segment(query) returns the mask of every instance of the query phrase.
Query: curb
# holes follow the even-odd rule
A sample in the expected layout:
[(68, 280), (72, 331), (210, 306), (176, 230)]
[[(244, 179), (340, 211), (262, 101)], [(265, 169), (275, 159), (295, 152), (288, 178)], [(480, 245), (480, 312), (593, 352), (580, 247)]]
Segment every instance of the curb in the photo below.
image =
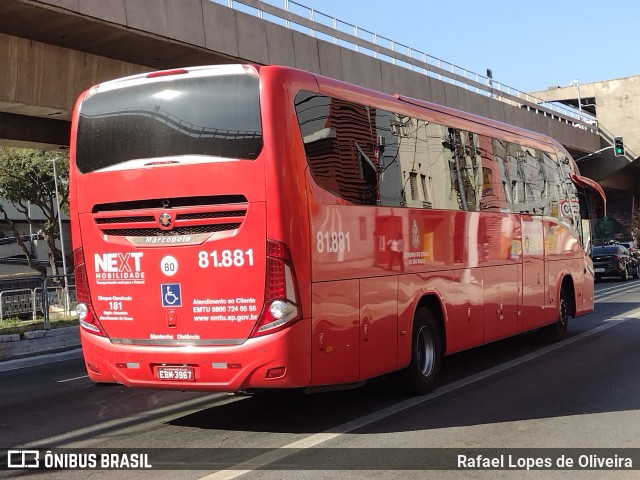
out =
[(81, 346), (80, 334), (78, 326), (68, 326), (66, 327), (57, 328), (46, 330), (37, 330), (27, 331), (22, 334), (16, 334), (0, 335), (0, 364), (13, 360), (62, 352), (75, 349)]
[(82, 348), (74, 348), (76, 349), (53, 353), (49, 353), (11, 360), (1, 361), (0, 364), (0, 372), (4, 372), (9, 371), (52, 363), (81, 358), (82, 356)]

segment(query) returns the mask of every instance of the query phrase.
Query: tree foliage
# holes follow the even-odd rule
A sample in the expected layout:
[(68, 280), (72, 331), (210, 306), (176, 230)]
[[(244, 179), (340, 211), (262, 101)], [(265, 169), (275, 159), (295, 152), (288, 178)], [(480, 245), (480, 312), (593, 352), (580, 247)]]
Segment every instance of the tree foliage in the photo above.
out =
[[(33, 231), (41, 233), (48, 247), (49, 264), (54, 275), (59, 274), (55, 259), (60, 257), (60, 253), (55, 244), (55, 240), (58, 235), (58, 206), (56, 200), (56, 182), (54, 178), (54, 161), (57, 180), (57, 190), (59, 197), (60, 207), (64, 212), (68, 211), (68, 182), (69, 164), (68, 153), (60, 151), (44, 151), (0, 146), (0, 198), (13, 205), (21, 215), (31, 226)], [(15, 222), (16, 218), (10, 218), (4, 204), (0, 201), (0, 212), (11, 229), (26, 257), (30, 266), (44, 275), (48, 272), (45, 266), (37, 263), (29, 248), (21, 238)], [(37, 215), (38, 209), (43, 215)]]

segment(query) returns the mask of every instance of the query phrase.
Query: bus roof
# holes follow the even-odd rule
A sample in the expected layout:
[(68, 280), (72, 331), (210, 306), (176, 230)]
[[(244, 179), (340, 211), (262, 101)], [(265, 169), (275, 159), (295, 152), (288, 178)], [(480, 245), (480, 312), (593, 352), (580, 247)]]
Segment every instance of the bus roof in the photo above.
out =
[[(387, 94), (317, 74), (313, 74), (318, 84), (320, 93), (339, 96), (341, 91), (343, 97), (345, 90), (349, 91), (349, 100), (355, 101), (365, 104), (375, 101), (377, 105), (383, 108), (402, 110), (407, 112), (415, 112), (429, 110), (436, 119), (447, 119), (446, 123), (454, 127), (475, 126), (474, 130), (478, 133), (488, 133), (488, 130), (501, 132), (500, 137), (510, 141), (525, 138), (537, 143), (551, 147), (568, 154), (562, 145), (553, 138), (546, 135), (502, 122), (443, 105), (398, 94)], [(290, 68), (288, 67), (261, 67), (261, 69), (268, 68)]]

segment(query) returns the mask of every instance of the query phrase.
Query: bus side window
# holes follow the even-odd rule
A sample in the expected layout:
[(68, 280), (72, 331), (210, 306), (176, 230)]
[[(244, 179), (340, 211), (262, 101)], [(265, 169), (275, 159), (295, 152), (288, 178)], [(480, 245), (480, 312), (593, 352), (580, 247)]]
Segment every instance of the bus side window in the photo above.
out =
[(563, 153), (559, 152), (560, 153), (558, 157), (560, 160), (558, 164), (564, 205), (560, 212), (562, 221), (572, 226), (576, 231), (580, 232), (582, 227), (580, 219), (581, 213), (579, 204), (578, 193), (576, 186), (571, 179), (571, 170), (569, 161)]
[(451, 170), (451, 158), (450, 143), (448, 139), (448, 127), (440, 124), (417, 118), (411, 118), (408, 124), (412, 127), (407, 130), (406, 138), (402, 138), (399, 154), (403, 193), (407, 206), (417, 208), (461, 210), (461, 205), (460, 197), (455, 183), (456, 179)]
[(504, 141), (493, 139), (493, 153), (498, 169), (500, 184), (501, 196), (504, 198), (505, 212), (513, 212), (514, 210), (512, 195), (512, 185), (510, 175), (510, 164), (507, 158), (507, 143)]
[(376, 144), (372, 131), (372, 117), (375, 118), (375, 109), (351, 102), (301, 90), (296, 96), (295, 107), (307, 158), (313, 178), (321, 187), (353, 203), (373, 205), (377, 204), (378, 194), (378, 170)]
[(478, 139), (478, 148), (482, 170), (482, 179), (480, 205), (479, 206), (480, 211), (487, 211), (502, 212), (506, 210), (506, 206), (505, 195), (501, 178), (501, 169), (497, 158), (494, 154), (493, 147), (493, 139), (487, 136), (481, 135), (477, 135)]
[(542, 215), (545, 213), (543, 196), (544, 182), (543, 177), (544, 168), (539, 159), (539, 155), (537, 150), (530, 147), (523, 147), (525, 158), (524, 156), (523, 166), (525, 181), (525, 188), (527, 191), (530, 202), (529, 209), (531, 214)]
[(507, 157), (509, 164), (510, 181), (512, 192), (513, 207), (515, 213), (531, 213), (529, 205), (529, 196), (526, 187), (524, 168), (525, 154), (521, 146), (511, 143), (507, 143)]
[(451, 180), (451, 188), (457, 199), (459, 209), (469, 211), (478, 211), (480, 207), (480, 201), (482, 193), (483, 183), (481, 160), (478, 142), (479, 135), (449, 127), (443, 145), (449, 158), (449, 169)]
[(442, 142), (444, 126), (420, 119), (378, 109), (376, 119), (376, 129), (379, 147), (380, 177), (380, 203), (384, 206), (406, 206), (416, 208), (448, 208), (445, 198), (448, 194), (441, 189), (448, 180), (444, 167), (445, 163)]
[(398, 115), (394, 113), (377, 108), (376, 113), (375, 122), (377, 142), (377, 158), (379, 166), (379, 175), (380, 205), (385, 206), (405, 206), (405, 199), (403, 193), (400, 163), (400, 146), (406, 141), (406, 137), (398, 135)]
[(549, 203), (549, 210), (545, 209), (545, 214), (549, 215), (553, 217), (560, 218), (560, 201), (562, 196), (561, 189), (561, 181), (557, 161), (554, 154), (546, 152), (542, 152), (545, 172), (544, 197)]

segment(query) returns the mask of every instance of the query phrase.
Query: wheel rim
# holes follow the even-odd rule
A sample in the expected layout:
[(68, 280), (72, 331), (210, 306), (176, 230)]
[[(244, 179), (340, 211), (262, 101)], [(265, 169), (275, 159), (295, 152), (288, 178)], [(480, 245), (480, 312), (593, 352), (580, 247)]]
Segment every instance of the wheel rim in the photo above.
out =
[(563, 298), (561, 298), (560, 305), (560, 309), (559, 316), (558, 325), (561, 329), (565, 329), (567, 327), (568, 321), (568, 308), (566, 300)]
[(434, 340), (429, 330), (426, 326), (422, 326), (417, 336), (416, 353), (417, 351), (417, 361), (420, 371), (423, 376), (428, 377), (433, 371), (435, 363), (435, 345)]

